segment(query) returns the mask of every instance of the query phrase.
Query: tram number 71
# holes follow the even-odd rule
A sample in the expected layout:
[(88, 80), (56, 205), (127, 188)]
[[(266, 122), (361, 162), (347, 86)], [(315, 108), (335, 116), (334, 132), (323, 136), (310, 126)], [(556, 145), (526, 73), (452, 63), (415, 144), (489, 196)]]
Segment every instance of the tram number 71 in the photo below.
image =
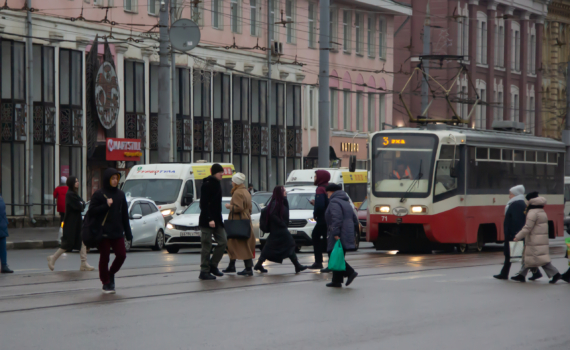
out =
[(388, 217), (386, 216), (381, 216), (382, 221), (386, 221), (387, 222), (388, 221)]

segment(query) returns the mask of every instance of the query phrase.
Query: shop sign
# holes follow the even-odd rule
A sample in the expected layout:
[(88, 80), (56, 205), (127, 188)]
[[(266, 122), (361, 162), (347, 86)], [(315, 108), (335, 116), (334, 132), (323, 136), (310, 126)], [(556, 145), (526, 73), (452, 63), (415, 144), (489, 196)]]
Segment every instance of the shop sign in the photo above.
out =
[(358, 143), (341, 143), (341, 152), (351, 152), (355, 153), (359, 151), (359, 147)]
[(95, 91), (95, 101), (97, 113), (103, 128), (110, 129), (115, 125), (118, 118), (120, 105), (120, 98), (118, 80), (115, 70), (109, 62), (104, 62), (100, 67), (96, 76)]
[(142, 155), (141, 148), (141, 139), (131, 139), (111, 138), (107, 138), (106, 143), (106, 161), (139, 161)]
[[(198, 180), (203, 179), (211, 175), (211, 165), (206, 165), (208, 166), (193, 166), (192, 169), (194, 173), (194, 178)], [(234, 172), (234, 166), (232, 165), (223, 165), (224, 172), (223, 174), (223, 178), (230, 178), (233, 176)]]

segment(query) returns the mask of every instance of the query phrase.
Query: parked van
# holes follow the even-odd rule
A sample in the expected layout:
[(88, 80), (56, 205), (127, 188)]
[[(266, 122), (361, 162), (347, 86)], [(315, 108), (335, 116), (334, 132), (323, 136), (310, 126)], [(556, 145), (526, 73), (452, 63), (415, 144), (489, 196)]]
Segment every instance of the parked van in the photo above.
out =
[(344, 191), (348, 194), (357, 209), (366, 198), (368, 189), (368, 171), (358, 169), (351, 173), (348, 168), (320, 168), (318, 169), (313, 169), (293, 170), (290, 174), (285, 185), (287, 187), (310, 186), (314, 186), (314, 178), (316, 170), (325, 170), (329, 172), (331, 176), (330, 182), (338, 184), (342, 186)]
[[(200, 198), (201, 186), (204, 178), (211, 174), (210, 169), (214, 163), (193, 163), (189, 164), (175, 163), (159, 164), (137, 165), (129, 172), (122, 189), (127, 197), (141, 197), (153, 200), (156, 204), (167, 222), (174, 217), (180, 214), (195, 200)], [(232, 186), (231, 179), (234, 172), (234, 168), (233, 164), (221, 164), (224, 169), (224, 174), (221, 182), (223, 197), (231, 196), (231, 190)]]

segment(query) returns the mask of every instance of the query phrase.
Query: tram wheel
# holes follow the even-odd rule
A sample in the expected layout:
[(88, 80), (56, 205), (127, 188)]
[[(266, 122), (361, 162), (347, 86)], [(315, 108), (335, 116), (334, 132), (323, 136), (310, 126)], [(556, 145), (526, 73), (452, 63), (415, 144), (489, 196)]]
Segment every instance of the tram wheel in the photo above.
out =
[(464, 254), (462, 253), (466, 253), (468, 250), (468, 245), (466, 244), (460, 244), (456, 246), (458, 252)]
[(476, 248), (478, 252), (482, 252), (483, 248), (484, 248), (485, 244), (484, 238), (482, 234), (479, 234), (478, 237), (476, 245)]

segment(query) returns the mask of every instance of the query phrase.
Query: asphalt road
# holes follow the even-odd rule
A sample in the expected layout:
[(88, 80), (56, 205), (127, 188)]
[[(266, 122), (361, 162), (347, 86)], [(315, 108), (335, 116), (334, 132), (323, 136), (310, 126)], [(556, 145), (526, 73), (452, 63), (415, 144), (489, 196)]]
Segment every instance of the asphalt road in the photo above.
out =
[[(324, 287), (331, 275), (306, 271), (296, 276), (290, 262), (266, 265), (270, 273), (251, 277), (225, 276), (215, 281), (198, 281), (199, 257), (197, 250), (171, 255), (164, 252), (138, 251), (130, 253), (123, 268), (117, 277), (117, 295), (101, 295), (98, 272), (78, 272), (79, 256), (73, 252), (57, 262), (55, 272), (48, 271), (45, 258), (52, 250), (9, 251), (8, 259), (17, 274), (0, 276), (0, 349), (338, 349), (569, 349), (570, 285), (560, 281), (557, 285), (548, 285), (546, 277), (536, 282), (519, 283), (493, 280), (492, 275), (498, 273), (503, 258), (500, 246), (489, 247), (483, 253), (406, 255), (375, 251), (367, 246), (347, 258), (360, 275), (349, 288), (333, 289)], [(551, 245), (552, 262), (562, 271), (567, 270), (561, 239)], [(309, 250), (298, 254), (302, 263), (311, 264), (313, 257)], [(99, 255), (91, 253), (88, 259), (95, 266)], [(512, 274), (519, 268), (518, 264), (513, 264)]]

